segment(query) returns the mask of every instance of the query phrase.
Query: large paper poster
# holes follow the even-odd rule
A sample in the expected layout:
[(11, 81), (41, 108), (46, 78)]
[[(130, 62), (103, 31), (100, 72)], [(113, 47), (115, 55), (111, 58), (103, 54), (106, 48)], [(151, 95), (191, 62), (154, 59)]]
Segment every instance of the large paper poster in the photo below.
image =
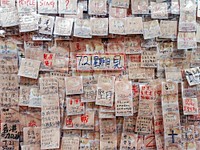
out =
[(121, 70), (125, 69), (125, 55), (123, 54), (104, 54), (90, 55), (85, 54), (83, 55), (78, 55), (76, 56), (76, 60), (77, 70), (79, 71), (83, 71), (100, 70)]

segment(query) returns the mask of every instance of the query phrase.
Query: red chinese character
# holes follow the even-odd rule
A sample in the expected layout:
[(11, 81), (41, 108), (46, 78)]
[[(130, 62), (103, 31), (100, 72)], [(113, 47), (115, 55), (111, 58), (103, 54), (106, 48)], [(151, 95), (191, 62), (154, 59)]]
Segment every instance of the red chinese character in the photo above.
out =
[(66, 118), (66, 125), (73, 125), (72, 120), (72, 118), (70, 117), (68, 118)]
[(48, 59), (52, 59), (53, 58), (53, 54), (49, 54), (49, 55)]
[(71, 106), (73, 102), (71, 98), (70, 100), (70, 104)]
[(47, 66), (51, 65), (49, 63), (49, 61), (44, 61), (45, 65)]
[(36, 122), (33, 120), (29, 122), (28, 126), (31, 127), (37, 127)]
[(77, 105), (79, 103), (79, 99), (76, 99), (75, 102)]
[(88, 122), (88, 117), (89, 119), (88, 115), (81, 115), (81, 122), (86, 123)]
[(47, 54), (44, 54), (44, 59), (47, 59)]

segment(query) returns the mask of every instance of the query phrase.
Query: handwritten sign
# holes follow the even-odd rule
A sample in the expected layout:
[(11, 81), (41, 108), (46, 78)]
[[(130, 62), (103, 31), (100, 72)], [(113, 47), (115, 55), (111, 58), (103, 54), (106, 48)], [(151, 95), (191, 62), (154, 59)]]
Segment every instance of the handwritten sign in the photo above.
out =
[(157, 59), (158, 55), (157, 56), (157, 51), (144, 51), (141, 56), (141, 67), (153, 68), (157, 68), (158, 67), (158, 63)]
[(130, 149), (137, 149), (137, 145), (138, 135), (133, 133), (122, 133), (121, 141), (120, 148), (121, 150)]
[(74, 31), (74, 35), (75, 37), (90, 38), (92, 37), (92, 33), (91, 24), (89, 19), (77, 19), (75, 20)]
[(52, 66), (53, 61), (55, 56), (55, 54), (51, 53), (44, 53), (43, 56), (43, 64), (45, 67), (50, 69)]
[(14, 90), (15, 91), (9, 90), (7, 91), (3, 90), (1, 92), (0, 90), (1, 105), (1, 107), (14, 107), (18, 106), (18, 100), (19, 96), (18, 95), (18, 91)]
[(6, 7), (15, 7), (15, 0), (1, 0), (1, 6), (5, 8)]
[(141, 0), (131, 0), (131, 4), (132, 14), (149, 14), (149, 1), (147, 0), (143, 0), (141, 3)]
[(23, 130), (23, 140), (24, 138), (23, 144), (27, 145), (31, 144), (32, 145), (39, 145), (41, 141), (40, 142), (41, 134), (41, 128), (39, 127), (24, 127)]
[(44, 13), (51, 14), (56, 14), (57, 12), (57, 0), (38, 0), (38, 13), (41, 13), (46, 14)]
[(24, 42), (25, 56), (25, 58), (33, 59), (41, 61), (43, 60), (43, 55), (44, 51), (42, 43), (38, 42), (39, 43), (28, 42)]
[(74, 76), (72, 77), (65, 77), (65, 83), (66, 91), (66, 95), (81, 94), (83, 93), (83, 80), (82, 76)]
[(58, 82), (58, 87), (60, 88), (64, 88), (65, 86), (65, 77), (69, 76), (67, 75), (69, 74), (58, 72), (50, 72), (50, 76), (56, 78)]
[(184, 115), (197, 115), (198, 113), (198, 102), (197, 98), (183, 98), (183, 109)]
[[(181, 1), (180, 4), (181, 4), (180, 7), (180, 12), (179, 27), (179, 31), (196, 31), (196, 2), (192, 1), (194, 2), (190, 1)], [(187, 3), (190, 2), (189, 4), (185, 4), (184, 6), (184, 3)]]
[[(174, 145), (172, 144), (176, 144), (176, 149), (181, 150), (181, 148), (178, 149), (177, 147), (179, 146), (177, 145), (181, 146), (181, 143), (180, 143), (182, 140), (181, 134), (181, 130), (180, 127), (173, 127), (175, 128), (170, 128), (165, 131), (166, 134), (165, 139), (165, 145), (167, 148), (169, 145), (169, 148), (166, 149), (169, 150), (174, 148)], [(173, 148), (171, 148), (172, 145)]]
[(54, 26), (54, 17), (45, 15), (39, 15), (38, 18), (39, 21), (38, 24), (39, 33), (43, 34), (52, 35)]
[(70, 36), (72, 32), (73, 23), (74, 19), (72, 18), (68, 18), (56, 17), (55, 23), (54, 34), (57, 35), (66, 36)]
[(47, 129), (41, 129), (41, 149), (55, 149), (60, 147), (60, 129), (58, 128), (49, 128)]
[(66, 100), (67, 106), (66, 104), (67, 108), (67, 114), (68, 116), (73, 115), (77, 115), (84, 114), (85, 110), (84, 103), (83, 104), (79, 98), (75, 98), (71, 97), (73, 98), (67, 98)]
[(64, 124), (63, 129), (75, 129), (90, 130), (94, 130), (94, 111), (86, 111), (86, 113), (81, 115), (73, 116), (66, 116), (64, 120)]
[(104, 36), (108, 35), (108, 19), (106, 18), (96, 18), (92, 17), (94, 18), (90, 18), (91, 23), (92, 22), (91, 26), (92, 30), (92, 35), (97, 36)]
[(1, 138), (5, 140), (12, 140), (16, 141), (19, 140), (19, 124), (7, 123), (1, 123)]
[(144, 142), (146, 150), (147, 149), (156, 149), (157, 148), (156, 145), (155, 135), (153, 134), (148, 134), (150, 135), (145, 135)]
[(182, 140), (183, 148), (186, 149), (192, 149), (190, 150), (194, 149), (197, 149), (196, 141), (194, 140), (195, 138), (194, 129), (194, 125), (187, 125), (189, 126), (185, 126), (181, 127), (182, 133)]
[(1, 13), (1, 20), (4, 20), (0, 23), (2, 23), (2, 27), (10, 27), (15, 26), (19, 24), (19, 19), (17, 11), (18, 10), (14, 7), (10, 7), (8, 8), (4, 8)]
[(167, 3), (163, 3), (151, 2), (151, 18), (156, 19), (167, 19), (168, 17), (168, 4)]
[(177, 21), (171, 21), (165, 20), (161, 20), (160, 25), (161, 35), (158, 37), (163, 38), (176, 38), (177, 36)]
[(152, 133), (152, 117), (143, 116), (139, 116), (137, 117), (136, 128), (136, 132), (141, 133)]
[(139, 36), (137, 35), (133, 37), (125, 37), (124, 41), (125, 51), (126, 54), (137, 54), (142, 52), (142, 49), (141, 44), (143, 39)]
[(100, 147), (103, 149), (117, 149), (117, 137), (116, 133), (106, 133), (108, 134), (104, 133), (106, 134), (100, 134)]
[(114, 53), (123, 54), (125, 50), (124, 48), (124, 44), (121, 40), (120, 42), (120, 39), (117, 39), (112, 41), (112, 39), (108, 41), (110, 42), (108, 43), (107, 44), (107, 51), (106, 52), (113, 54)]
[(58, 10), (59, 14), (69, 14), (70, 15), (77, 14), (77, 0), (59, 0), (58, 3)]
[(28, 106), (31, 107), (41, 107), (41, 98), (39, 88), (35, 87), (36, 88), (32, 88), (30, 89), (29, 102)]
[(24, 0), (17, 0), (17, 5), (18, 11), (19, 13), (30, 12), (36, 12), (37, 10), (36, 6), (37, 2), (36, 0), (32, 0), (28, 1)]
[(115, 81), (115, 100), (116, 116), (131, 116), (133, 115), (133, 111), (132, 94), (132, 82), (128, 81), (129, 80), (125, 81), (124, 80), (120, 81)]
[(22, 58), (22, 59), (18, 75), (21, 76), (29, 78), (37, 79), (38, 78), (39, 70), (41, 62), (36, 60), (26, 59), (27, 58)]
[(165, 75), (167, 80), (175, 81), (180, 82), (182, 81), (182, 77), (181, 70), (176, 67), (166, 67), (165, 70)]
[(112, 0), (112, 4), (111, 2), (112, 7), (116, 7), (129, 8), (129, 0)]
[[(169, 81), (167, 82), (162, 82), (162, 107), (163, 119), (164, 129), (166, 130), (173, 127), (180, 126), (180, 116), (179, 112), (178, 95), (178, 86), (177, 82)], [(165, 134), (165, 136), (169, 136), (167, 135)]]
[(43, 95), (53, 94), (58, 93), (58, 82), (56, 78), (52, 77), (44, 77), (39, 79), (40, 89), (40, 94)]
[(22, 106), (28, 106), (29, 102), (29, 96), (31, 87), (29, 86), (20, 86), (20, 90), (19, 105)]
[[(164, 149), (164, 135), (162, 134), (155, 134), (155, 136), (156, 144), (157, 148), (162, 149)], [(162, 132), (164, 132), (163, 130)]]
[(106, 15), (107, 11), (107, 1), (105, 0), (90, 0), (89, 2), (89, 6), (88, 6), (89, 8), (89, 12), (87, 12), (91, 15)]
[(128, 67), (128, 71), (129, 79), (153, 79), (155, 75), (155, 70), (150, 68), (143, 68), (139, 67), (141, 66), (141, 55), (129, 55)]
[(126, 34), (143, 34), (143, 24), (142, 17), (127, 17), (126, 20)]
[(159, 20), (153, 20), (149, 21), (143, 22), (144, 30), (144, 34), (143, 32), (144, 38), (145, 39), (150, 39), (160, 36), (161, 32), (160, 31), (160, 27), (158, 21)]
[(61, 146), (61, 150), (73, 150), (71, 149), (75, 150), (79, 150), (79, 138), (77, 137), (63, 137), (62, 140)]
[(19, 111), (18, 113), (19, 109), (17, 108), (13, 108), (15, 107), (11, 108), (2, 108), (1, 111), (1, 122), (8, 123), (19, 123)]
[(174, 14), (180, 14), (180, 9), (179, 0), (172, 0), (171, 3), (171, 13)]
[(81, 101), (84, 102), (95, 102), (96, 101), (97, 89), (97, 85), (95, 84), (88, 84), (90, 85), (85, 85), (83, 88), (84, 93), (81, 95)]
[(1, 58), (0, 63), (0, 72), (4, 74), (13, 74), (11, 73), (16, 74), (17, 74), (18, 70), (18, 68), (17, 61), (19, 60), (12, 58), (14, 59), (5, 58)]
[(154, 116), (154, 101), (152, 100), (147, 100), (149, 101), (144, 100), (140, 100), (139, 102), (139, 106), (138, 115), (141, 116)]
[(136, 122), (136, 117), (132, 116), (128, 117), (124, 117), (123, 128), (123, 132), (128, 133), (135, 132)]
[(28, 32), (38, 30), (38, 17), (36, 13), (20, 13), (19, 16), (20, 32)]
[(163, 120), (162, 116), (157, 117), (154, 121), (154, 126), (155, 134), (157, 135), (162, 134), (162, 136), (164, 131)]
[(116, 7), (112, 7), (110, 4), (109, 11), (109, 17), (118, 18), (125, 18), (127, 15), (127, 9)]
[(126, 30), (125, 32), (126, 24), (126, 19), (124, 18), (114, 18), (110, 17), (109, 20), (109, 33), (114, 34), (126, 35)]
[(114, 94), (114, 85), (115, 77), (111, 76), (106, 76), (102, 75), (98, 77), (97, 92), (96, 103), (95, 103), (96, 105), (109, 106), (113, 106)]
[(117, 149), (117, 142), (116, 127), (116, 120), (115, 118), (113, 119), (101, 119), (100, 122), (100, 147), (104, 149)]
[(42, 126), (43, 128), (58, 127), (60, 126), (60, 111), (58, 106), (42, 106), (41, 116), (42, 122)]
[(199, 79), (200, 73), (200, 67), (196, 67), (196, 68), (185, 69), (185, 75), (188, 82), (190, 86), (200, 84), (200, 77)]
[(18, 88), (18, 78), (16, 74), (0, 74), (0, 82), (1, 80), (0, 85), (2, 91), (8, 91), (12, 92), (17, 90)]
[(155, 100), (155, 90), (153, 86), (149, 85), (140, 85), (140, 100)]
[(58, 128), (60, 125), (60, 111), (59, 102), (59, 98), (57, 94), (52, 94), (50, 95), (43, 95), (42, 97), (41, 118), (42, 122), (41, 126), (44, 128)]
[(9, 149), (18, 150), (19, 148), (19, 141), (7, 140), (1, 140), (1, 145), (2, 143), (1, 148), (4, 149)]
[(197, 48), (197, 44), (195, 32), (179, 32), (178, 35), (178, 49), (188, 49)]
[(76, 55), (77, 70), (80, 71), (101, 70), (121, 70), (125, 69), (125, 56), (122, 54), (100, 54), (98, 55)]

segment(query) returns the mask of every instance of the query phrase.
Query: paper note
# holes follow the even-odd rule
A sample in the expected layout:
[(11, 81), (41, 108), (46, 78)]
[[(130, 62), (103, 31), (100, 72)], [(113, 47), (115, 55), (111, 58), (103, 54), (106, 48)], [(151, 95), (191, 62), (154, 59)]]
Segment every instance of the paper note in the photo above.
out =
[(21, 76), (29, 78), (37, 79), (38, 78), (39, 70), (41, 62), (36, 60), (27, 59), (23, 58), (21, 62), (19, 71), (18, 75)]

